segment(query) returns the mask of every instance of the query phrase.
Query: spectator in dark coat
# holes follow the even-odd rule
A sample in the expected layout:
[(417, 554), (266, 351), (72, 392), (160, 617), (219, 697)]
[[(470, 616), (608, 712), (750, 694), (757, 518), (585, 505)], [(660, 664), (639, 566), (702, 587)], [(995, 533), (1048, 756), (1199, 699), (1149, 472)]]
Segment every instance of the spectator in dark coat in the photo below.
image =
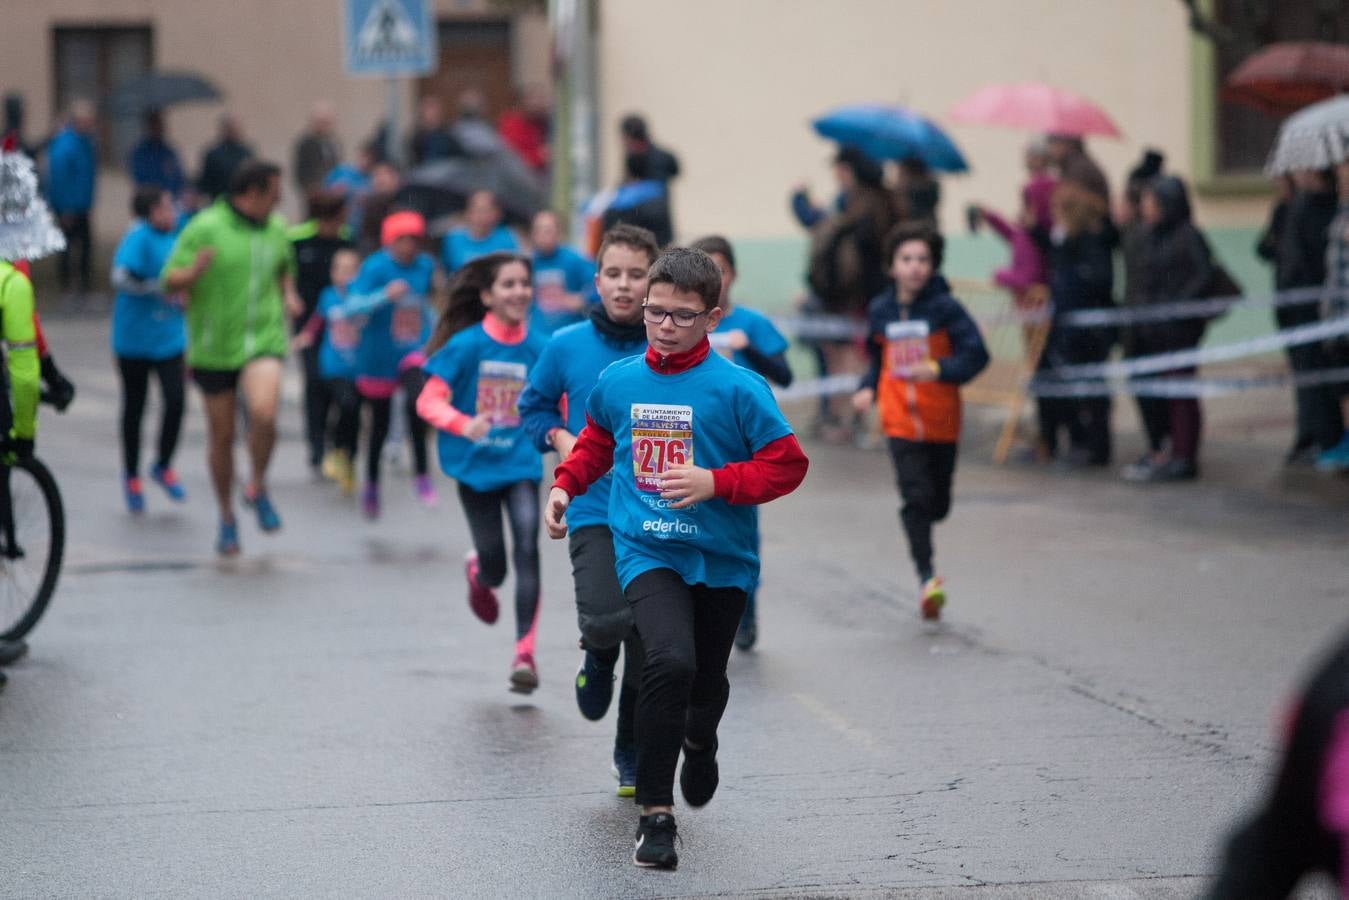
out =
[[(1072, 312), (1113, 307), (1113, 262), (1111, 249), (1100, 226), (1097, 206), (1075, 191), (1055, 191), (1052, 206), (1053, 225), (1048, 260), (1049, 286), (1054, 318), (1040, 363), (1040, 369), (1104, 362), (1115, 341), (1115, 329), (1068, 327), (1062, 319)], [(1046, 456), (1059, 459), (1058, 434), (1065, 427), (1070, 439), (1069, 462), (1097, 466), (1109, 465), (1112, 453), (1110, 423), (1111, 400), (1108, 396), (1077, 398), (1042, 397), (1039, 401), (1040, 436)]]
[(621, 222), (647, 229), (654, 234), (659, 245), (665, 247), (673, 243), (674, 235), (668, 192), (663, 182), (649, 176), (646, 167), (650, 161), (649, 157), (630, 153), (625, 159), (625, 181), (601, 216), (601, 227), (605, 232)]
[(197, 187), (209, 202), (227, 193), (231, 177), (240, 164), (254, 155), (254, 150), (244, 140), (238, 119), (232, 113), (225, 113), (219, 119), (219, 136), (217, 142), (206, 150), (203, 156)]
[[(1257, 248), (1259, 254), (1275, 265), (1275, 289), (1279, 292), (1321, 287), (1325, 283), (1328, 228), (1338, 206), (1333, 170), (1295, 172), (1291, 193), (1276, 209), (1270, 225)], [(1335, 445), (1344, 431), (1335, 387), (1315, 385), (1295, 389), (1296, 425), (1295, 437), (1286, 459), (1287, 463), (1312, 462), (1318, 453)], [(1319, 297), (1312, 297), (1303, 303), (1276, 306), (1273, 314), (1280, 330), (1316, 322), (1320, 318)], [(1287, 348), (1290, 367), (1295, 374), (1330, 368), (1330, 360), (1322, 343)]]
[(680, 174), (679, 160), (671, 152), (654, 144), (650, 138), (648, 127), (644, 118), (635, 114), (629, 114), (623, 118), (620, 124), (620, 132), (625, 155), (634, 155), (645, 158), (640, 165), (645, 177), (667, 183)]
[[(1207, 240), (1193, 223), (1187, 188), (1179, 178), (1163, 175), (1150, 181), (1143, 190), (1140, 207), (1142, 217), (1148, 228), (1142, 304), (1151, 305), (1205, 298), (1214, 282), (1215, 267)], [(1191, 480), (1198, 476), (1198, 456), (1202, 426), (1202, 412), (1198, 398), (1169, 398), (1171, 449), (1166, 460), (1130, 467), (1124, 475), (1130, 480), (1145, 481)], [(1208, 320), (1202, 318), (1164, 320), (1142, 324), (1137, 331), (1149, 347), (1159, 353), (1193, 349), (1201, 343)], [(1195, 376), (1196, 368), (1188, 367), (1167, 373), (1172, 376)]]
[(410, 165), (415, 166), (434, 161), (463, 156), (465, 152), (447, 124), (441, 99), (436, 96), (426, 96), (419, 101), (416, 126), (408, 140), (408, 159)]
[[(1116, 218), (1123, 264), (1124, 287), (1122, 300), (1127, 308), (1135, 308), (1143, 304), (1147, 262), (1146, 251), (1148, 227), (1141, 219), (1140, 205), (1143, 186), (1162, 173), (1164, 155), (1149, 149), (1130, 173)], [(1138, 395), (1135, 399), (1149, 447), (1148, 455), (1139, 464), (1159, 463), (1164, 461), (1165, 442), (1170, 438), (1170, 409), (1167, 399)], [(1125, 359), (1140, 357), (1156, 351), (1147, 345), (1136, 326), (1127, 325), (1120, 330)]]
[(331, 101), (317, 101), (312, 108), (307, 129), (296, 142), (294, 153), (293, 174), (296, 185), (304, 197), (319, 189), (328, 173), (341, 162), (343, 156), (341, 147), (336, 138), (336, 113)]
[(185, 178), (178, 154), (166, 138), (163, 116), (159, 110), (148, 112), (144, 119), (144, 135), (131, 152), (129, 165), (132, 182), (135, 187), (160, 187), (176, 198), (184, 186)]

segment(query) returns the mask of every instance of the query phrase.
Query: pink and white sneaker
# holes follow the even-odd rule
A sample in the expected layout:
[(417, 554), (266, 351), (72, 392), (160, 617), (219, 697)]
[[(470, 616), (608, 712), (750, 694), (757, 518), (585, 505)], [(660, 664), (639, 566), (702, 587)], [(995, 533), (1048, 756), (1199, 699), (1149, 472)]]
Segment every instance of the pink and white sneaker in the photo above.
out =
[(480, 571), (477, 552), (470, 552), (465, 559), (465, 575), (469, 590), (468, 599), (471, 610), (483, 622), (490, 625), (496, 623), (499, 613), (499, 605), (494, 590), (480, 584), (478, 579)]
[(539, 678), (535, 662), (532, 653), (522, 651), (517, 649), (513, 662), (509, 680), (511, 692), (526, 694), (532, 693), (539, 685)]

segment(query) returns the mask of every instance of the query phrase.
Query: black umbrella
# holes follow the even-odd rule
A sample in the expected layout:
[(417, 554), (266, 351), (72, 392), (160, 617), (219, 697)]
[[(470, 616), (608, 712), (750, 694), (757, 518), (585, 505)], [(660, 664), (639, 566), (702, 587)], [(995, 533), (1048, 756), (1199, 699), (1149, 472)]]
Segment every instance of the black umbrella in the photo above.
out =
[(403, 197), (429, 219), (463, 210), (469, 195), (478, 190), (490, 190), (495, 194), (504, 214), (511, 222), (526, 224), (546, 203), (544, 188), (539, 179), (511, 151), (504, 149), (482, 156), (452, 158), (425, 164), (409, 172), (404, 180)]
[(142, 115), (148, 112), (184, 103), (218, 100), (223, 95), (210, 81), (194, 73), (182, 71), (167, 72), (153, 72), (123, 81), (114, 89), (105, 102), (105, 109), (114, 116), (131, 117)]

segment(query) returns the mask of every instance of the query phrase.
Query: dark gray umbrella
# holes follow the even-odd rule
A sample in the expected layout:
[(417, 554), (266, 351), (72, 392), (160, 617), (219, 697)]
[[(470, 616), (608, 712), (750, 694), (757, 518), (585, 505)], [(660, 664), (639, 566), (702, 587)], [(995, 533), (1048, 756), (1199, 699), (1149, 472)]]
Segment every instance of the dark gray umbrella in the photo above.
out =
[(114, 89), (105, 102), (105, 109), (113, 116), (132, 117), (142, 115), (148, 112), (184, 103), (211, 101), (220, 99), (222, 94), (209, 80), (195, 73), (183, 71), (150, 72), (124, 81)]
[(404, 194), (411, 204), (430, 219), (462, 210), (469, 195), (475, 191), (484, 189), (493, 191), (506, 217), (513, 222), (527, 223), (546, 203), (544, 187), (536, 175), (508, 149), (503, 148), (488, 155), (447, 159), (425, 164), (409, 172), (404, 181)]

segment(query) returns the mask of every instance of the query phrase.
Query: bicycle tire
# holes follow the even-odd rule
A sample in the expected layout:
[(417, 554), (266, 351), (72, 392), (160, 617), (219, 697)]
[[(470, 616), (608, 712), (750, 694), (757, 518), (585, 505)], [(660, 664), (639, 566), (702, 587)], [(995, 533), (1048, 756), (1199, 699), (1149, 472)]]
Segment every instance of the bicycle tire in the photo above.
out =
[(49, 533), (49, 552), (45, 568), (35, 596), (30, 602), (27, 610), (10, 629), (0, 634), (0, 640), (11, 641), (22, 639), (34, 628), (46, 610), (55, 591), (63, 560), (65, 533), (64, 508), (60, 492), (54, 477), (48, 468), (38, 458), (31, 457), (16, 460), (11, 468), (24, 470), (33, 478), (47, 506)]

